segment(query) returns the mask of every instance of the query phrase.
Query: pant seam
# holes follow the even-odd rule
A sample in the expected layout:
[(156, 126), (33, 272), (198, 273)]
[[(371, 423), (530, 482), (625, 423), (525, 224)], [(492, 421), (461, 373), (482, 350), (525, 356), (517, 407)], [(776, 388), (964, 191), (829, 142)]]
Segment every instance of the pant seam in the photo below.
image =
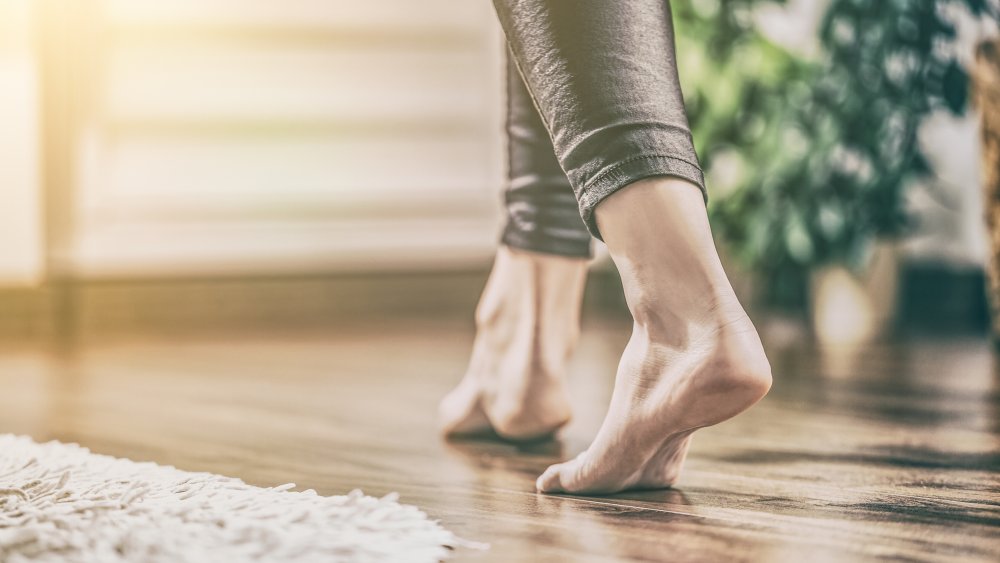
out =
[(607, 168), (592, 179), (582, 191), (584, 193), (588, 192), (592, 186), (598, 184), (608, 175), (627, 164), (639, 160), (661, 158), (679, 161), (687, 164), (696, 168), (700, 168), (700, 165), (683, 158), (672, 155), (656, 154), (646, 154), (638, 156), (634, 156), (618, 162)]

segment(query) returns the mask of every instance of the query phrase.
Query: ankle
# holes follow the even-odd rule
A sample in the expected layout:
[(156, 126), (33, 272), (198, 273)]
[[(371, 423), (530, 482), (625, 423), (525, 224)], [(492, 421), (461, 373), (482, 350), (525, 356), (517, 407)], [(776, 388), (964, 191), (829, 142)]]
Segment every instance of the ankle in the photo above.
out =
[(701, 284), (692, 284), (683, 279), (663, 278), (664, 282), (640, 283), (626, 281), (626, 301), (637, 329), (654, 343), (684, 345), (705, 335), (715, 334), (725, 326), (742, 322), (747, 316), (734, 293), (730, 287), (721, 288), (705, 287)]
[(701, 301), (702, 306), (694, 313), (687, 311), (683, 316), (676, 313), (667, 303), (670, 299), (657, 300), (652, 298), (641, 299), (630, 308), (634, 317), (633, 338), (637, 344), (634, 349), (651, 359), (658, 358), (654, 363), (671, 356), (697, 354), (710, 365), (709, 374), (721, 383), (734, 388), (746, 388), (750, 394), (759, 394), (758, 398), (766, 394), (771, 384), (771, 369), (756, 329), (734, 295), (730, 294), (707, 294)]
[(482, 331), (513, 324), (532, 326), (556, 323), (576, 331), (588, 264), (588, 259), (566, 257), (525, 251), (501, 245), (498, 250), (492, 270), (475, 313), (476, 327)]

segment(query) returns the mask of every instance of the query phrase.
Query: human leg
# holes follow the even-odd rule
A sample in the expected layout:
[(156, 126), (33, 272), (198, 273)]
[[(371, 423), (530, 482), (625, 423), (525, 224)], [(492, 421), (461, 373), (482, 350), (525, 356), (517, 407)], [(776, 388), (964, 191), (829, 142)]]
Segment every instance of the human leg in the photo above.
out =
[(591, 252), (591, 237), (579, 215), (573, 191), (554, 154), (551, 141), (516, 68), (507, 61), (507, 93), (508, 181), (504, 195), (506, 222), (496, 260), (476, 313), (477, 333), (468, 370), (459, 385), (441, 401), (440, 416), (443, 430), (446, 435), (473, 434), (492, 430), (505, 437), (515, 439), (531, 439), (551, 434), (569, 420), (570, 410), (566, 390), (566, 367), (579, 331), (579, 313), (588, 260)]
[(581, 214), (592, 234), (605, 240), (622, 276), (627, 301), (634, 318), (633, 333), (620, 363), (610, 410), (592, 446), (575, 460), (549, 468), (537, 481), (542, 492), (608, 493), (626, 489), (671, 486), (677, 477), (693, 430), (733, 417), (760, 399), (770, 387), (770, 369), (757, 334), (734, 294), (719, 261), (706, 216), (703, 178), (691, 140), (678, 80), (669, 3), (662, 0), (639, 0), (618, 3), (584, 0), (494, 0), (497, 11), (518, 66), (542, 116), (558, 158), (577, 195)]

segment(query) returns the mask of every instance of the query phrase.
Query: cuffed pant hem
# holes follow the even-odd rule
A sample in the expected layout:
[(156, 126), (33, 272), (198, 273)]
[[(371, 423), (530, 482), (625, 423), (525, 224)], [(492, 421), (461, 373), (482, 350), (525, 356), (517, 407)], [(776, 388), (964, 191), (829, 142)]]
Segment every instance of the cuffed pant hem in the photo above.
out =
[(592, 246), (589, 239), (582, 241), (578, 239), (566, 239), (554, 238), (550, 235), (543, 236), (537, 233), (528, 233), (507, 227), (501, 238), (501, 243), (507, 246), (521, 250), (573, 258), (581, 258), (588, 259), (592, 257)]
[(685, 160), (665, 155), (645, 155), (627, 159), (605, 170), (583, 188), (579, 197), (581, 215), (590, 233), (596, 238), (603, 241), (596, 222), (595, 209), (600, 202), (620, 189), (636, 181), (646, 178), (660, 176), (672, 176), (684, 179), (693, 183), (701, 190), (707, 204), (708, 199), (703, 172), (699, 166)]

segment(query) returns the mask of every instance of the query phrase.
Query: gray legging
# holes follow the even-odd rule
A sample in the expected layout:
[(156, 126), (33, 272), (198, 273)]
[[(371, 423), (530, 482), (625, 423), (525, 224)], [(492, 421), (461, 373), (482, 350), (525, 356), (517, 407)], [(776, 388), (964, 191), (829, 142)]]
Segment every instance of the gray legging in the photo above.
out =
[(590, 256), (590, 235), (601, 238), (594, 216), (595, 206), (615, 191), (637, 180), (654, 176), (675, 176), (691, 181), (705, 192), (703, 175), (693, 147), (677, 73), (672, 21), (669, 0), (493, 0), (511, 53), (507, 65), (509, 180), (505, 195), (509, 218), (501, 242), (513, 247), (539, 252), (578, 257)]

